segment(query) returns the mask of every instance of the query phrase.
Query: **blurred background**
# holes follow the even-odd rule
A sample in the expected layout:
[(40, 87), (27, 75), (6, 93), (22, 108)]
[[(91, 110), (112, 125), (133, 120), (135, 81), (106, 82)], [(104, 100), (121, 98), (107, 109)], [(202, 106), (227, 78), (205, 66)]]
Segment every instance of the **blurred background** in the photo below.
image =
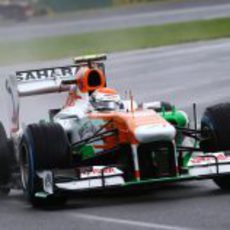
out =
[(110, 7), (141, 3), (155, 1), (153, 0), (98, 0), (94, 1), (90, 0), (83, 0), (85, 1), (79, 0), (0, 0), (0, 14), (3, 18), (7, 19), (20, 20), (26, 20), (32, 17), (46, 15), (51, 15), (57, 13), (73, 11), (78, 11), (82, 10), (99, 8)]
[(229, 21), (230, 11), (229, 0), (120, 0), (7, 0), (0, 0), (0, 65), (5, 65), (38, 61), (43, 60), (52, 60), (88, 54), (105, 52), (108, 53), (156, 47), (168, 45), (184, 43), (194, 41), (200, 41), (226, 37), (230, 36), (230, 19)]

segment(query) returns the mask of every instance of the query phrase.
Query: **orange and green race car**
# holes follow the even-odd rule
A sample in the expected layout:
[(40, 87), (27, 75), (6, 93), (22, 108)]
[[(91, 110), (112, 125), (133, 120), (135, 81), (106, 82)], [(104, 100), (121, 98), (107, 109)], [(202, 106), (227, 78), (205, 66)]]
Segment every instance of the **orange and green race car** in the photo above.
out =
[[(76, 58), (73, 65), (22, 71), (18, 71), (7, 79), (6, 86), (7, 90), (11, 97), (13, 108), (12, 115), (11, 136), (7, 139), (3, 126), (0, 126), (0, 181), (2, 190), (9, 188), (15, 183), (14, 175), (19, 173), (21, 186), (30, 202), (35, 206), (65, 203), (66, 199), (80, 191), (97, 190), (135, 188), (139, 186), (169, 183), (179, 181), (208, 179), (212, 178), (221, 189), (230, 189), (230, 155), (228, 151), (230, 147), (229, 137), (230, 131), (230, 104), (226, 103), (215, 105), (206, 109), (199, 125), (196, 118), (196, 109), (194, 105), (193, 129), (187, 114), (169, 103), (161, 102), (146, 102), (138, 104), (134, 99), (131, 92), (127, 93), (126, 99), (122, 99), (116, 90), (107, 87), (104, 63), (105, 54)], [(19, 114), (19, 98), (51, 93), (66, 93), (66, 101), (58, 108), (48, 110), (50, 120), (41, 120), (36, 123), (24, 125), (20, 123)]]

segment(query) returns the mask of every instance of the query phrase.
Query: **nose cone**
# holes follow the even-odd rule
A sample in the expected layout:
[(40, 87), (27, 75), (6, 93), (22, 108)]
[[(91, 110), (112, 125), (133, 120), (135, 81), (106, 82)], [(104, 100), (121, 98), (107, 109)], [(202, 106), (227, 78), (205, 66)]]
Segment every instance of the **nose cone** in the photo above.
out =
[(168, 124), (151, 124), (147, 125), (144, 125), (136, 128), (135, 132), (135, 136), (139, 143), (146, 143), (158, 141), (171, 141), (175, 138), (176, 132), (176, 130), (172, 125)]

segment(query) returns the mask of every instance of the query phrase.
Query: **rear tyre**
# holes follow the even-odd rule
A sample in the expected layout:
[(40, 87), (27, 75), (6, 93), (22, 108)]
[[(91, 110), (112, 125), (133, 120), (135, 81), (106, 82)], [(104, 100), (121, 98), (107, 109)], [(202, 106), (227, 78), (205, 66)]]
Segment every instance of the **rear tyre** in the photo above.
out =
[(2, 123), (0, 121), (0, 185), (5, 185), (9, 183), (11, 176), (11, 150), (8, 139), (6, 135), (6, 133)]
[(207, 108), (205, 111), (201, 121), (201, 129), (202, 133), (201, 135), (202, 139), (200, 143), (200, 146), (203, 152), (213, 152), (230, 150), (230, 143), (229, 139), (230, 135), (230, 103), (222, 103)]
[(24, 134), (20, 147), (20, 166), (22, 185), (25, 192), (29, 200), (35, 208), (36, 207), (58, 206), (64, 204), (66, 200), (65, 198), (56, 194), (49, 195), (45, 198), (36, 197), (36, 193), (43, 191), (42, 181), (35, 172), (38, 170), (51, 170), (55, 168), (67, 168), (70, 164), (70, 152), (68, 140), (66, 135), (62, 127), (58, 124), (50, 123), (44, 124), (33, 124), (28, 126)]
[(4, 197), (8, 195), (10, 192), (10, 188), (8, 187), (4, 187), (0, 188), (0, 197)]

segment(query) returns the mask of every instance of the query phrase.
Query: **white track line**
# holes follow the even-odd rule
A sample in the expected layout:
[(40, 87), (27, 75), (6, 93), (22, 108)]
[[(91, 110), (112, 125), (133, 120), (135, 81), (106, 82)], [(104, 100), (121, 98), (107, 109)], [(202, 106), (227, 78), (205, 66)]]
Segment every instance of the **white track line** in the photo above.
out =
[(187, 228), (183, 227), (166, 225), (162, 224), (158, 224), (153, 222), (145, 222), (129, 220), (116, 218), (104, 217), (93, 215), (85, 214), (81, 214), (73, 213), (73, 215), (75, 218), (79, 218), (91, 221), (96, 221), (110, 223), (124, 225), (132, 226), (138, 228), (143, 228), (165, 230), (191, 230), (191, 228)]

